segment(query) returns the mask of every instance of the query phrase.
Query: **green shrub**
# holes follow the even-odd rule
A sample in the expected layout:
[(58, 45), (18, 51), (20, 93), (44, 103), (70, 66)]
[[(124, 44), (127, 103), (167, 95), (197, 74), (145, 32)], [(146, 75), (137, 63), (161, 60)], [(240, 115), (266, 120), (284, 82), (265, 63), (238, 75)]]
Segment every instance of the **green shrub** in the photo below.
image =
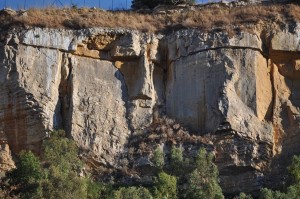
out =
[(129, 187), (127, 188), (123, 187), (114, 192), (114, 199), (151, 199), (153, 198), (151, 194), (148, 189), (147, 189), (143, 187)]
[(64, 131), (55, 131), (50, 134), (50, 138), (45, 140), (43, 144), (44, 151), (44, 155), (42, 157), (43, 161), (47, 162), (53, 166), (58, 168), (62, 173), (67, 173), (67, 172), (72, 170), (77, 171), (81, 169), (83, 164), (79, 158), (78, 157), (78, 148), (75, 142), (72, 140), (65, 137)]
[(11, 178), (12, 183), (17, 184), (25, 185), (27, 184), (36, 183), (42, 176), (42, 171), (38, 157), (37, 157), (30, 151), (22, 151), (19, 155), (19, 160), (16, 164), (16, 169), (13, 170), (9, 175)]
[(168, 173), (162, 172), (160, 174), (159, 172), (157, 179), (156, 178), (155, 183), (154, 194), (155, 198), (160, 199), (177, 199), (177, 181), (176, 177), (166, 174)]
[(40, 185), (37, 191), (32, 196), (32, 198), (47, 198), (51, 199), (62, 198), (69, 198), (76, 199), (87, 198), (87, 184), (86, 179), (78, 177), (78, 175), (74, 172), (69, 172), (65, 174), (62, 174), (57, 168), (53, 167), (52, 167), (46, 171), (46, 178), (44, 178), (40, 181)]
[(269, 189), (265, 188), (261, 189), (260, 194), (260, 199), (298, 199), (300, 195), (300, 157), (298, 156), (294, 156), (291, 164), (288, 168), (291, 179), (292, 177), (293, 183), (287, 188), (286, 193), (278, 191), (273, 191)]
[(213, 156), (211, 153), (207, 154), (206, 150), (203, 148), (201, 148), (196, 159), (196, 169), (191, 173), (189, 178), (188, 181), (188, 185), (186, 198), (193, 199), (220, 199), (224, 198), (223, 193), (222, 195), (222, 190), (218, 182), (218, 171), (217, 167), (213, 162)]
[(248, 195), (242, 192), (242, 193), (239, 194), (239, 199), (253, 199), (251, 195)]
[(174, 175), (179, 176), (182, 174), (186, 174), (185, 173), (183, 158), (183, 148), (181, 147), (177, 147), (173, 146), (171, 149), (170, 164), (171, 168), (170, 173)]
[(300, 184), (300, 156), (293, 156), (291, 165), (288, 168), (290, 175), (291, 176), (293, 181), (295, 182), (293, 183)]
[(152, 161), (156, 167), (162, 169), (164, 165), (165, 161), (164, 163), (164, 153), (163, 151), (159, 146), (154, 152), (153, 156)]
[(56, 131), (51, 134), (49, 139), (45, 140), (43, 144), (44, 154), (42, 159), (46, 162), (48, 166), (44, 169), (45, 177), (41, 180), (40, 184), (39, 191), (36, 195), (41, 198), (48, 198), (46, 197), (55, 198), (87, 198), (87, 179), (79, 177), (77, 173), (82, 167), (82, 163), (78, 156), (78, 148), (73, 140), (66, 138), (63, 131)]
[(295, 199), (298, 197), (291, 197), (287, 194), (283, 193), (279, 191), (273, 191), (269, 189), (265, 188), (263, 188), (262, 190), (261, 188), (259, 199)]
[(39, 182), (43, 176), (42, 170), (38, 157), (37, 157), (30, 151), (22, 151), (19, 155), (19, 160), (16, 164), (16, 168), (9, 173), (8, 174), (8, 179), (10, 180), (10, 184), (20, 188), (16, 190), (16, 194), (20, 194), (21, 199), (22, 198), (31, 198), (31, 195), (36, 192), (37, 188), (38, 190)]
[(47, 198), (51, 199), (62, 198), (72, 198), (74, 199), (87, 198), (87, 179), (78, 177), (77, 171), (82, 167), (82, 163), (78, 157), (78, 149), (74, 141), (71, 140), (64, 137), (64, 133), (61, 131), (51, 133), (51, 137), (43, 142), (43, 149), (44, 153), (42, 157), (44, 167), (41, 167), (41, 164), (38, 158), (31, 152), (23, 152), (20, 154), (19, 161), (16, 166), (18, 167), (10, 174), (11, 183), (21, 186), (19, 190), (21, 198)]
[(92, 181), (93, 180), (88, 180), (87, 194), (87, 198), (92, 199), (105, 199), (112, 198), (112, 187), (106, 184), (101, 183)]

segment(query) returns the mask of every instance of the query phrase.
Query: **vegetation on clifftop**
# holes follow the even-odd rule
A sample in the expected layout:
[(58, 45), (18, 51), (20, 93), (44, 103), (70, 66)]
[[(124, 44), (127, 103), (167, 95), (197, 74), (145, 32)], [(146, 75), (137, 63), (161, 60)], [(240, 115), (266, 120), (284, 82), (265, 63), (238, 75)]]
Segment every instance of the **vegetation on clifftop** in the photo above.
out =
[(164, 7), (157, 10), (144, 12), (144, 13), (133, 11), (105, 11), (97, 9), (89, 9), (85, 8), (79, 9), (66, 8), (60, 9), (55, 8), (35, 9), (31, 9), (26, 12), (22, 11), (14, 13), (2, 11), (0, 14), (0, 29), (7, 29), (13, 26), (26, 26), (60, 28), (79, 29), (95, 27), (122, 28), (134, 29), (149, 32), (155, 32), (186, 28), (196, 28), (204, 30), (210, 30), (213, 28), (230, 29), (232, 30), (238, 27), (243, 29), (253, 30), (253, 25), (265, 26), (267, 25), (273, 28), (279, 28), (289, 23), (300, 22), (300, 6), (296, 4), (282, 4), (260, 5), (251, 5), (239, 7), (229, 7), (222, 4), (213, 4), (205, 6), (185, 7)]

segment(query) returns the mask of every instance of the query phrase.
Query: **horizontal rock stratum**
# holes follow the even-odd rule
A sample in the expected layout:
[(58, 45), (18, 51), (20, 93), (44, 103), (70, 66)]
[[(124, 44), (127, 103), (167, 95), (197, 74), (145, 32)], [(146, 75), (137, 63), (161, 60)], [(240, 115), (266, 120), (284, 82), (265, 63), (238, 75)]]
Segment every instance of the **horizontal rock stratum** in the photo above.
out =
[(300, 24), (292, 29), (272, 30), (267, 33), (257, 32), (237, 32), (231, 35), (223, 31), (202, 32), (194, 29), (181, 30), (166, 34), (143, 33), (136, 30), (95, 28), (80, 30), (71, 30), (40, 28), (14, 29), (4, 32), (5, 38), (0, 44), (0, 162), (0, 170), (5, 171), (13, 166), (12, 156), (25, 148), (38, 152), (42, 141), (52, 129), (64, 129), (69, 137), (73, 138), (81, 149), (85, 157), (91, 161), (95, 167), (100, 166), (117, 169), (123, 165), (130, 147), (129, 140), (133, 134), (143, 136), (143, 130), (162, 117), (171, 118), (189, 130), (191, 135), (202, 136), (210, 135), (210, 140), (220, 172), (222, 187), (226, 193), (235, 193), (240, 191), (253, 192), (267, 185), (271, 180), (273, 184), (280, 184), (288, 158), (300, 152), (298, 145), (300, 141)]

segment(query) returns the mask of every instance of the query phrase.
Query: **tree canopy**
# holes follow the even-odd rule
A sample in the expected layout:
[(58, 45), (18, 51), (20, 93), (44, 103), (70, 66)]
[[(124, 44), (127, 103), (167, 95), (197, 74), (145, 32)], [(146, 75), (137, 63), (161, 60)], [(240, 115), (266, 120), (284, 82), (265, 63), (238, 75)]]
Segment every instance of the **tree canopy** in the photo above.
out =
[(134, 9), (138, 9), (147, 8), (152, 9), (158, 5), (175, 5), (183, 3), (186, 4), (194, 4), (195, 2), (195, 0), (132, 0), (132, 8)]

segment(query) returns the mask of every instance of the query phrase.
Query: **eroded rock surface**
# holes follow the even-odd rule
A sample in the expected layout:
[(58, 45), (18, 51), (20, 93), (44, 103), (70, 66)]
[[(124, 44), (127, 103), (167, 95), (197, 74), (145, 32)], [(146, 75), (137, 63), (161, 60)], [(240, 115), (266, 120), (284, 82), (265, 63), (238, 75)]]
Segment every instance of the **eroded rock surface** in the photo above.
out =
[[(279, 184), (285, 166), (278, 166), (278, 161), (287, 160), (294, 154), (300, 153), (297, 145), (300, 140), (299, 132), (300, 80), (299, 31), (298, 24), (293, 31), (284, 30), (272, 32), (272, 36), (262, 39), (259, 34), (241, 32), (231, 36), (224, 32), (204, 33), (198, 30), (181, 30), (165, 35), (145, 33), (120, 29), (95, 28), (83, 30), (61, 30), (37, 28), (8, 32), (7, 40), (0, 44), (0, 140), (2, 144), (0, 150), (1, 172), (14, 166), (10, 154), (15, 154), (24, 148), (38, 151), (41, 143), (49, 131), (56, 129), (65, 129), (68, 135), (75, 140), (87, 158), (95, 166), (122, 168), (128, 165), (129, 152), (132, 147), (133, 139), (144, 140), (138, 137), (147, 135), (152, 142), (156, 141), (163, 145), (167, 142), (179, 144), (187, 139), (190, 143), (204, 140), (196, 137), (206, 136), (205, 140), (211, 145), (220, 171), (221, 183), (225, 193), (254, 192), (265, 186), (270, 172), (274, 174), (272, 178)], [(169, 117), (191, 131), (189, 135), (172, 124), (169, 131), (165, 127), (165, 137), (144, 130), (158, 123), (161, 117)], [(140, 165), (138, 161), (130, 165)], [(141, 160), (150, 160), (143, 156)]]

